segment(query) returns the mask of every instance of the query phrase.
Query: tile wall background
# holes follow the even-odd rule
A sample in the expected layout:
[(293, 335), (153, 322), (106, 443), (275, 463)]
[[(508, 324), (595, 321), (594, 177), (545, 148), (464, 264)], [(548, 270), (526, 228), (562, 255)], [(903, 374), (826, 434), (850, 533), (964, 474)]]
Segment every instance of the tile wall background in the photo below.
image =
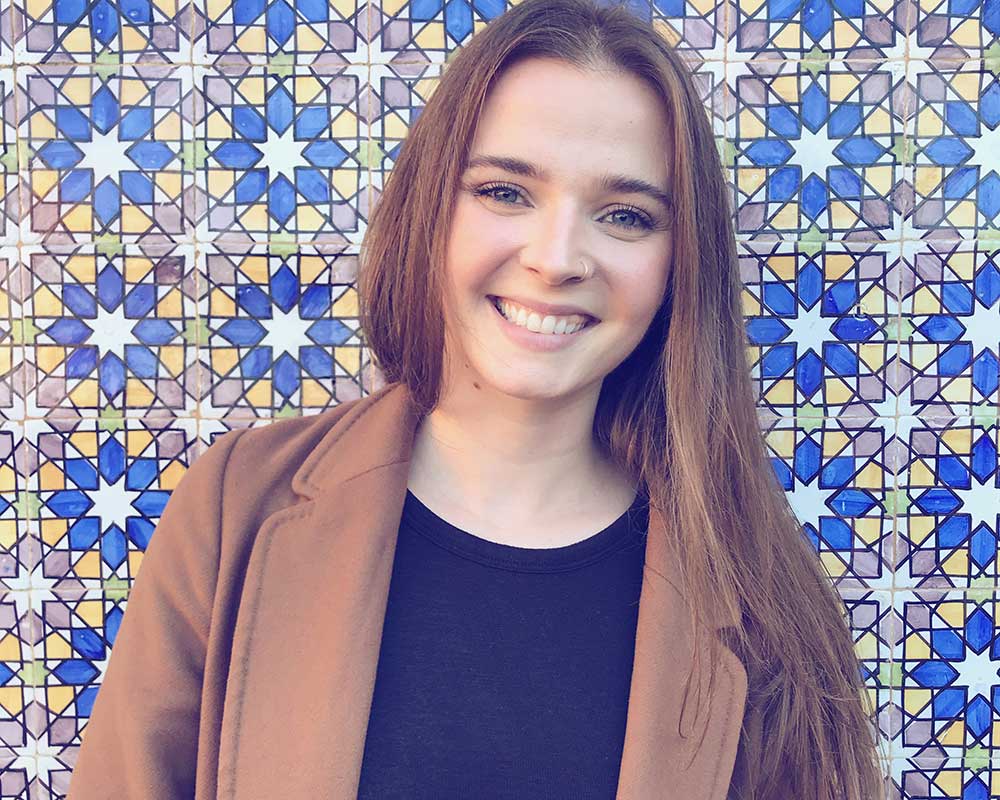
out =
[[(354, 281), (365, 222), (409, 126), (430, 94), (448, 55), (506, 6), (499, 0), (133, 0), (3, 0), (0, 24), (0, 799), (61, 797), (145, 547), (172, 488), (192, 461), (223, 430), (321, 410), (380, 387), (359, 335)], [(1000, 665), (998, 416), (1000, 400), (1000, 0), (634, 0), (633, 7), (682, 49), (696, 72), (733, 187), (747, 318), (760, 410), (775, 468), (846, 604), (889, 752), (896, 799), (1000, 797)]]

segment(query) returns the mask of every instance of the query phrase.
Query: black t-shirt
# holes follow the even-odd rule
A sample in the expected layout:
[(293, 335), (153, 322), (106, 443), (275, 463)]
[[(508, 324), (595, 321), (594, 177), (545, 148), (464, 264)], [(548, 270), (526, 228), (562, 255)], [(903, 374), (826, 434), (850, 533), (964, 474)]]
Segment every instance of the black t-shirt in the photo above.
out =
[(614, 800), (624, 740), (648, 519), (646, 499), (639, 493), (629, 510), (607, 528), (569, 546), (541, 549), (513, 547), (485, 540), (449, 524), (408, 491), (400, 524), (360, 778), (358, 800), (473, 798), (485, 800)]

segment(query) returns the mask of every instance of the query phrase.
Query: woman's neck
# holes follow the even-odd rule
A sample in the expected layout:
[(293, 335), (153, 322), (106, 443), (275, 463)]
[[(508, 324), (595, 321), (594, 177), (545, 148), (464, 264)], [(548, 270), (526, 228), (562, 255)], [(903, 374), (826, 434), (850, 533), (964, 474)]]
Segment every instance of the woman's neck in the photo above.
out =
[[(538, 418), (517, 419), (507, 415), (493, 420), (481, 405), (474, 415), (459, 415), (439, 406), (421, 421), (415, 435), (408, 488), (425, 504), (449, 522), (486, 538), (518, 536), (525, 540), (520, 546), (548, 547), (593, 534), (624, 513), (635, 497), (636, 486), (599, 448), (592, 435), (592, 410), (589, 418), (561, 417), (546, 424)], [(542, 536), (548, 543), (538, 543)]]

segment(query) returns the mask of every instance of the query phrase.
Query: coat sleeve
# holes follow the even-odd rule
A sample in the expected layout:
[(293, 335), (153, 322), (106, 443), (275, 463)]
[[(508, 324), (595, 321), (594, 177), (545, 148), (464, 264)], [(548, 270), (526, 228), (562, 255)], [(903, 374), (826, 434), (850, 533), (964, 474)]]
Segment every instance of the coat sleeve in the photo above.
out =
[(211, 616), (219, 567), (221, 522), (224, 511), (223, 480), (236, 441), (246, 429), (238, 429), (218, 437), (188, 468), (171, 494), (146, 549), (126, 603), (126, 608), (87, 724), (81, 731), (81, 743), (66, 800), (180, 800), (194, 796), (201, 694)]

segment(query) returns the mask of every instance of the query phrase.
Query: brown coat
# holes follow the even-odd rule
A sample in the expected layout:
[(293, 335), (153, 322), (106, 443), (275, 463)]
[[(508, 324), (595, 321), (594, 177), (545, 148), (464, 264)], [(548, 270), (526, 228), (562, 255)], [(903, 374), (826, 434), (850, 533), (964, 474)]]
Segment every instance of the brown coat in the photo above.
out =
[[(398, 527), (407, 488), (409, 459), (417, 420), (404, 384), (391, 384), (376, 393), (317, 414), (225, 433), (191, 466), (171, 496), (145, 554), (83, 740), (70, 785), (68, 800), (263, 799), (356, 797)], [(625, 737), (617, 800), (723, 800), (729, 790), (746, 700), (747, 676), (741, 661), (726, 647), (702, 747), (695, 749), (699, 736), (679, 738), (677, 730), (690, 645), (682, 599), (673, 586), (662, 519), (651, 509)], [(702, 732), (690, 723), (695, 691), (693, 687), (684, 732)]]

